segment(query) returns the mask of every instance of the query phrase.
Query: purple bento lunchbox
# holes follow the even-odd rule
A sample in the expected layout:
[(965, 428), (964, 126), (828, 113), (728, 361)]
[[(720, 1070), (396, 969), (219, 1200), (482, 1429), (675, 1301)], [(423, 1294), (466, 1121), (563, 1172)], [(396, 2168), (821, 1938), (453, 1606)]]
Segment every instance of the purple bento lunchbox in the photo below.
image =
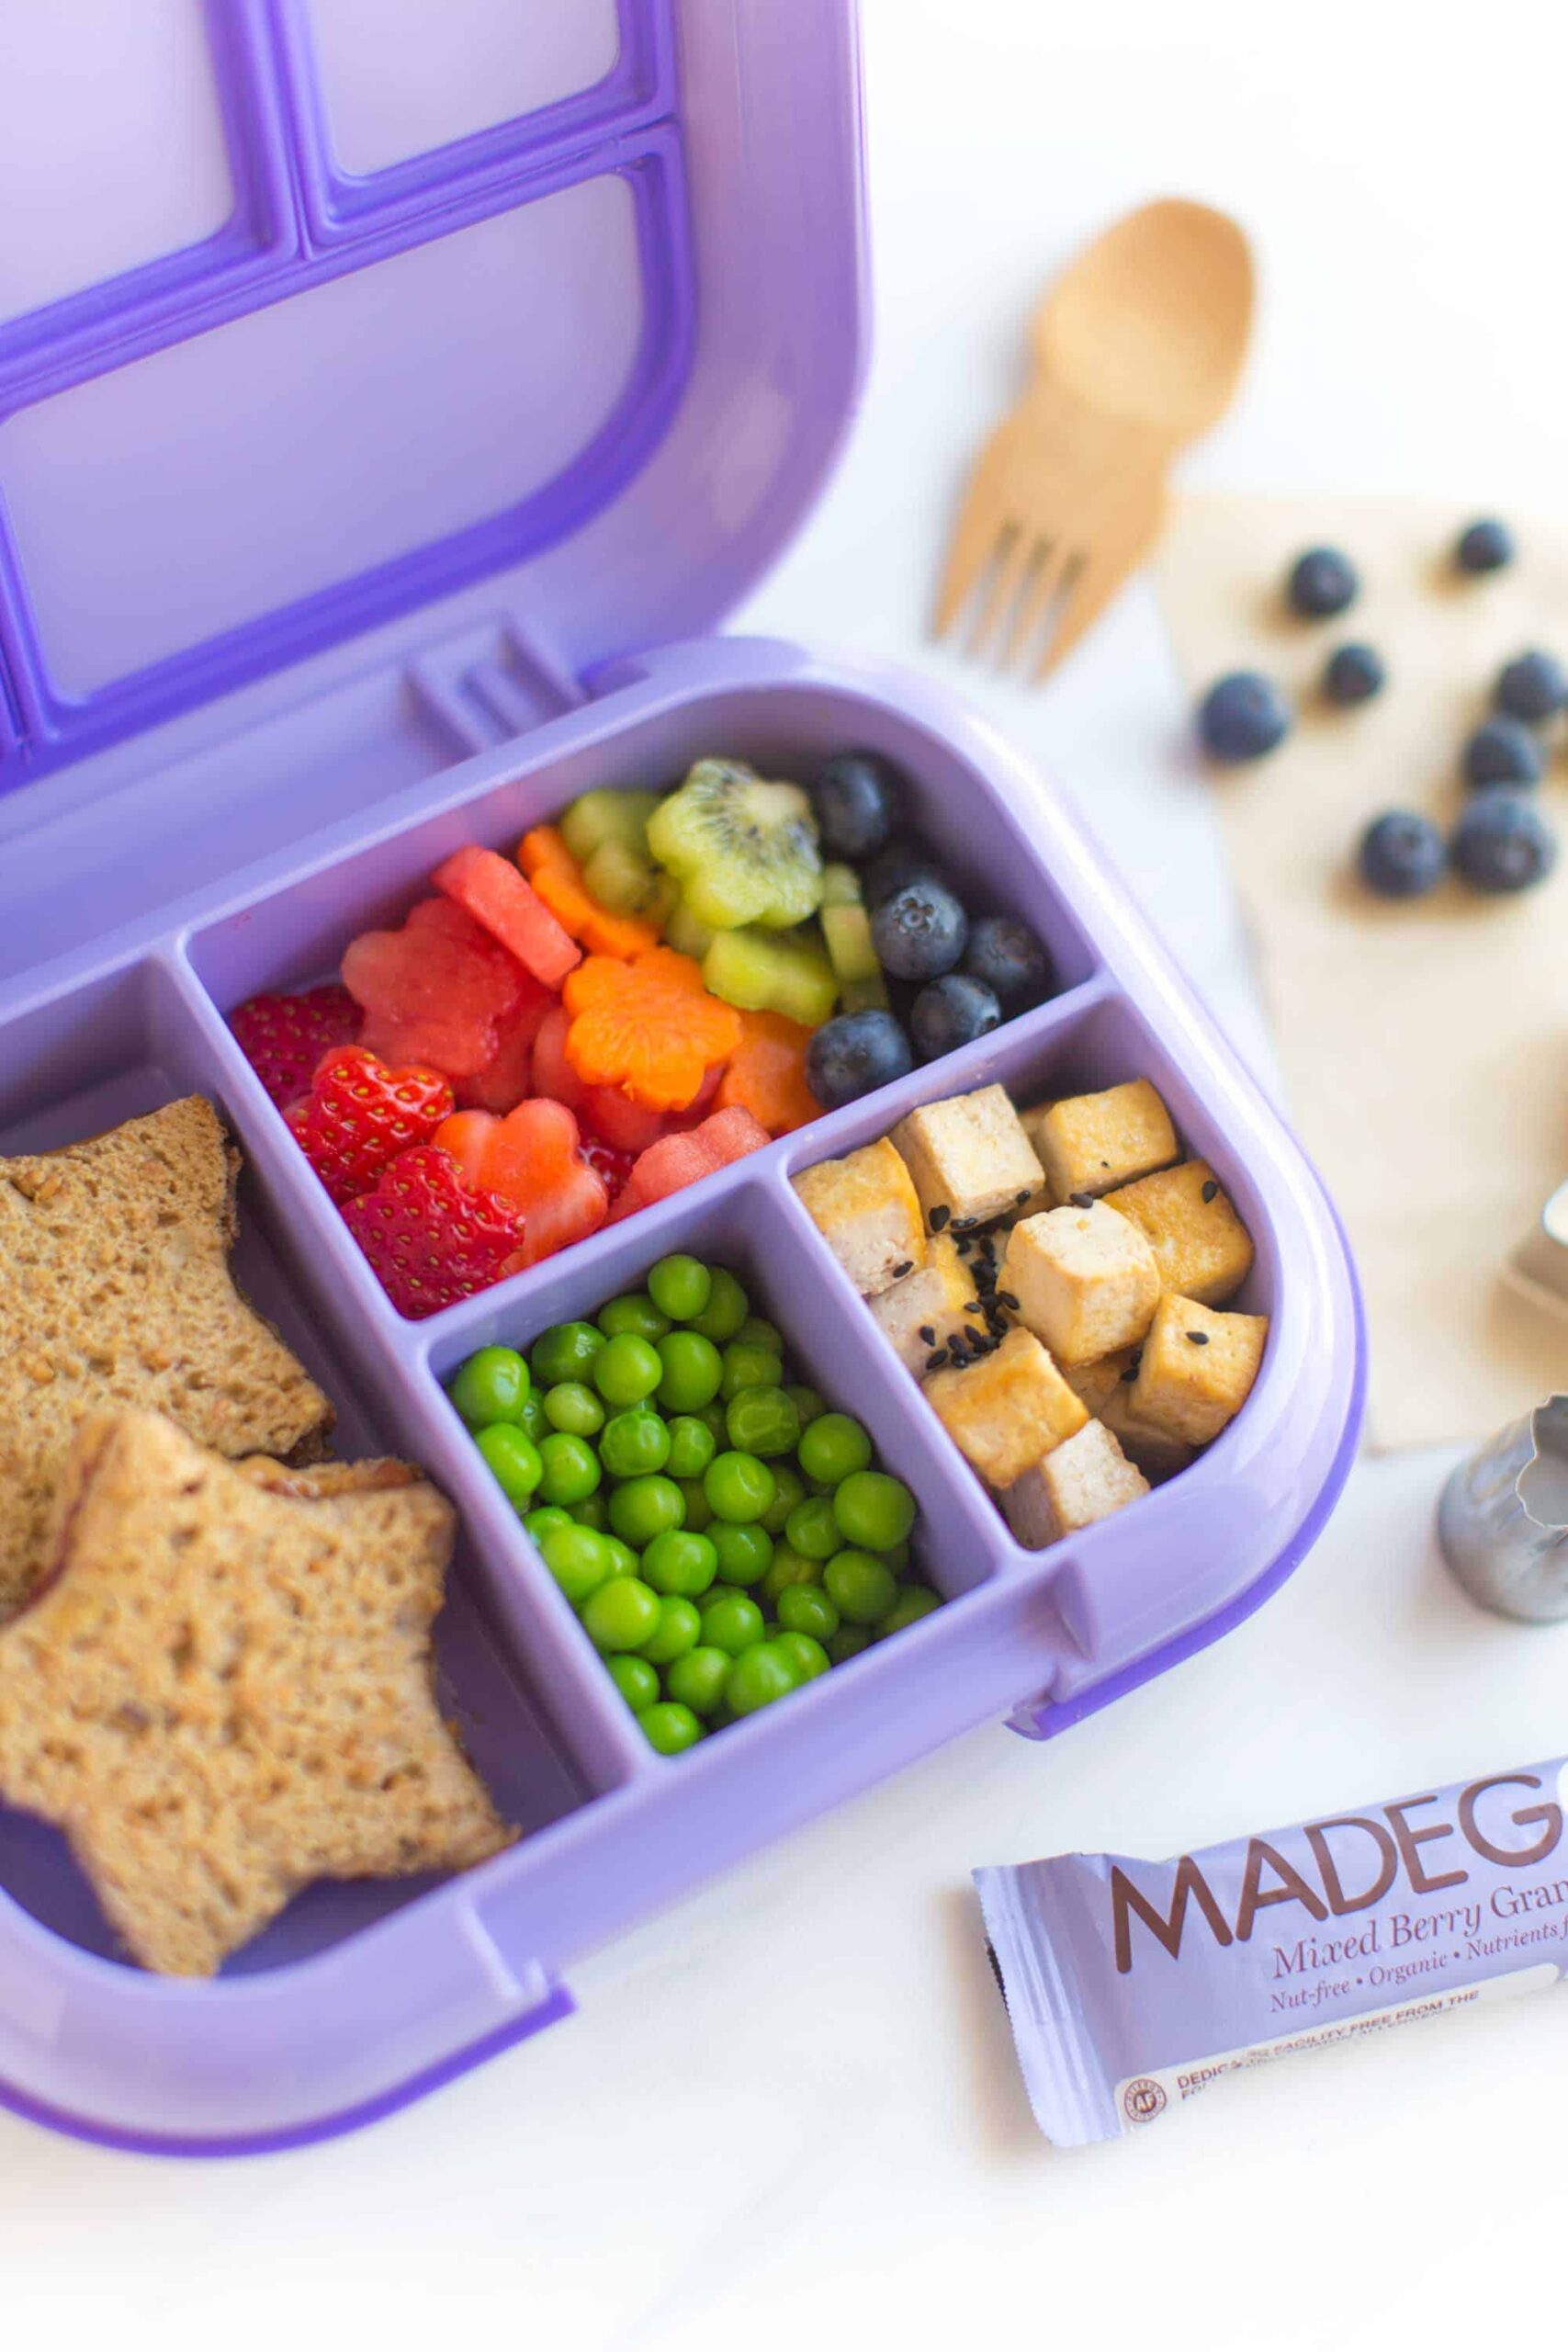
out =
[[(561, 1973), (576, 1956), (773, 1837), (988, 1715), (1043, 1738), (1228, 1629), (1282, 1579), (1315, 1536), (1347, 1474), (1359, 1412), (1363, 1350), (1352, 1267), (1314, 1175), (1066, 812), (985, 726), (918, 679), (712, 632), (801, 521), (843, 438), (861, 380), (865, 292), (857, 59), (850, 0), (98, 0), (99, 42), (82, 54), (79, 11), (27, 10), (0, 34), (9, 100), (0, 202), (0, 1151), (46, 1148), (197, 1089), (217, 1099), (246, 1148), (240, 1275), (338, 1401), (344, 1450), (406, 1452), (457, 1498), (466, 1532), (439, 1636), (443, 1695), (521, 1841), (459, 1881), (316, 1886), (211, 1984), (159, 1980), (123, 1964), (57, 1834), (0, 1815), (0, 2100), (81, 2135), (145, 2150), (235, 2152), (300, 2143), (381, 2114), (570, 2010)], [(1064, 990), (989, 1037), (421, 1327), (394, 1313), (228, 1034), (223, 1012), (255, 990), (321, 977), (356, 930), (400, 917), (440, 857), (469, 840), (503, 845), (587, 786), (664, 781), (715, 750), (793, 774), (847, 743), (880, 748), (916, 781), (923, 828), (955, 870), (1045, 935)], [(924, 1568), (952, 1605), (681, 1759), (652, 1753), (440, 1392), (473, 1347), (591, 1310), (671, 1247), (720, 1255), (740, 1268), (823, 1389), (861, 1415), (922, 1507)], [(792, 1170), (877, 1136), (911, 1105), (999, 1079), (1027, 1099), (1144, 1074), (1224, 1179), (1258, 1244), (1245, 1304), (1273, 1317), (1264, 1373), (1242, 1417), (1196, 1465), (1119, 1517), (1042, 1553), (1021, 1552), (894, 1361), (789, 1188)]]

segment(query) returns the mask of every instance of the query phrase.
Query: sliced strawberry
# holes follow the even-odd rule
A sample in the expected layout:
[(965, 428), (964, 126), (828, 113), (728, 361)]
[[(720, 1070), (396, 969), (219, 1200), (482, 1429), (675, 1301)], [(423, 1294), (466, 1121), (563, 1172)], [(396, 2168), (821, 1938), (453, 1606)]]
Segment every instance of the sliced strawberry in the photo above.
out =
[(341, 1204), (367, 1191), (395, 1157), (427, 1140), (454, 1108), (450, 1086), (437, 1072), (415, 1067), (390, 1069), (362, 1046), (337, 1048), (321, 1058), (307, 1094), (288, 1107), (286, 1117), (308, 1159), (333, 1200)]
[(471, 844), (453, 854), (434, 871), (434, 884), (490, 932), (546, 986), (558, 990), (566, 976), (581, 961), (581, 951), (517, 868), (495, 852)]
[(358, 1038), (362, 1010), (344, 987), (333, 982), (296, 994), (261, 994), (240, 1005), (231, 1016), (229, 1025), (245, 1057), (274, 1102), (282, 1110), (308, 1091), (314, 1070), (325, 1052)]
[(344, 1220), (399, 1313), (421, 1319), (498, 1281), (525, 1240), (525, 1218), (513, 1204), (467, 1184), (450, 1154), (427, 1143), (401, 1154), (383, 1170), (374, 1189), (347, 1204)]

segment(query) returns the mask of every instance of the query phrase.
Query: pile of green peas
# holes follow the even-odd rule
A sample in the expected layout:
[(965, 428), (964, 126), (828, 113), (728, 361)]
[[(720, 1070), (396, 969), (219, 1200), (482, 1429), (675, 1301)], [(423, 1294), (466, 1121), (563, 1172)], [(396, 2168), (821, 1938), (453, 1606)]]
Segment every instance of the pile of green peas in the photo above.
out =
[(649, 1269), (646, 1289), (611, 1298), (593, 1317), (550, 1326), (525, 1354), (505, 1346), (484, 1347), (462, 1363), (449, 1385), (451, 1400), (657, 1752), (675, 1756), (726, 1724), (756, 1712), (938, 1607), (939, 1595), (908, 1572), (917, 1505), (907, 1485), (878, 1468), (865, 1428), (790, 1377), (782, 1338), (729, 1270), (675, 1253)]

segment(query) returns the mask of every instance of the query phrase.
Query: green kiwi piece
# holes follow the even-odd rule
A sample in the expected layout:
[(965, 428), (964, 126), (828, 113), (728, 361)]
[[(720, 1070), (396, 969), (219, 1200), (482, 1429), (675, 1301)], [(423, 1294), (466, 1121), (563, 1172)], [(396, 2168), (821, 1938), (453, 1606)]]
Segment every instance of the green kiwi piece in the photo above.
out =
[(772, 1010), (809, 1027), (818, 1026), (831, 1015), (838, 996), (838, 981), (819, 942), (807, 933), (780, 934), (745, 928), (716, 933), (703, 962), (704, 979), (711, 993), (745, 1011)]
[(607, 835), (592, 853), (582, 868), (583, 884), (596, 903), (615, 912), (630, 915), (647, 915), (657, 906), (668, 879), (648, 859), (619, 838)]
[(659, 795), (644, 790), (598, 788), (587, 792), (570, 804), (557, 821), (572, 857), (584, 867), (603, 842), (616, 840), (647, 862), (647, 826), (659, 804)]
[(819, 920), (831, 966), (840, 983), (880, 978), (881, 968), (872, 941), (870, 920), (863, 904), (825, 906)]
[(652, 854), (681, 882), (683, 904), (697, 921), (719, 931), (754, 924), (775, 930), (788, 929), (810, 917), (821, 902), (824, 882), (816, 823), (807, 793), (792, 783), (764, 781), (745, 763), (709, 759), (696, 763), (681, 786), (660, 803), (649, 822), (648, 843)]
[(664, 923), (664, 944), (678, 952), (700, 960), (705, 956), (715, 935), (713, 929), (696, 919), (682, 897), (677, 896)]
[(824, 868), (822, 907), (828, 909), (841, 906), (857, 906), (863, 902), (863, 893), (859, 878), (852, 866), (841, 863), (830, 863)]

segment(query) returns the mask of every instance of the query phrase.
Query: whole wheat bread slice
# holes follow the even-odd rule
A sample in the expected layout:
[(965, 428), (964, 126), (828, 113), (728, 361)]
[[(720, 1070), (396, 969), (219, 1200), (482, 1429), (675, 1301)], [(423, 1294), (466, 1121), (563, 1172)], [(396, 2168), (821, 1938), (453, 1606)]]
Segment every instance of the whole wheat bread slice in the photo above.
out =
[(102, 1135), (47, 1155), (0, 1159), (0, 1621), (25, 1600), (39, 1570), (43, 1532), (59, 1469), (84, 1417), (117, 1404), (163, 1410), (198, 1441), (228, 1455), (317, 1450), (333, 1419), (331, 1405), (288, 1349), (236, 1290), (227, 1262), (236, 1232), (234, 1193), (240, 1160), (210, 1103), (193, 1096)]
[(30, 1606), (0, 1631), (0, 1799), (60, 1826), (133, 1957), (163, 1973), (208, 1975), (311, 1881), (462, 1868), (499, 1850), (512, 1837), (440, 1716), (433, 1687), (430, 1626), (440, 1605), (455, 1524), (450, 1505), (418, 1474), (400, 1464), (354, 1465), (359, 1479), (334, 1472), (309, 1497), (288, 1492), (289, 1473), (226, 1463), (156, 1414), (128, 1412), (91, 1419), (78, 1432), (56, 1488), (46, 1579)]

